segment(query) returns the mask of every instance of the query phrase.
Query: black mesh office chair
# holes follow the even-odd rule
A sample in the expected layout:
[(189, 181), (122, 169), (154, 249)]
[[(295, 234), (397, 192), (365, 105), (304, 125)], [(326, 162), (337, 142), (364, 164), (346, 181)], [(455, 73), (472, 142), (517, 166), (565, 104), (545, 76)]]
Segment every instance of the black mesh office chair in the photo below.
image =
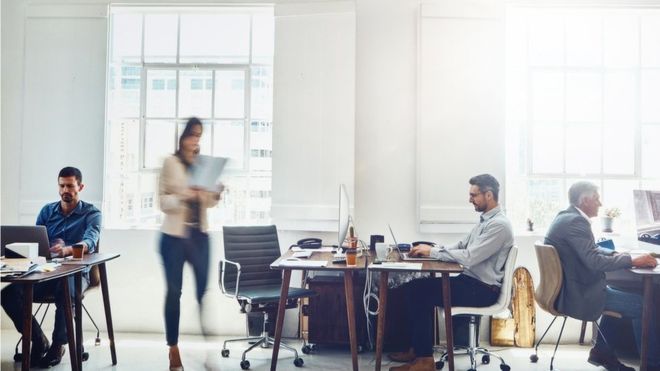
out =
[[(249, 369), (251, 363), (245, 358), (248, 352), (258, 346), (266, 348), (274, 343), (274, 339), (269, 336), (269, 330), (272, 325), (269, 319), (276, 316), (280, 296), (282, 280), (280, 271), (270, 269), (270, 264), (281, 256), (276, 226), (223, 227), (223, 234), (225, 257), (219, 264), (220, 287), (224, 295), (236, 299), (241, 307), (241, 312), (245, 313), (259, 311), (263, 313), (264, 319), (262, 335), (228, 340), (224, 342), (221, 354), (224, 358), (229, 356), (229, 350), (226, 343), (241, 341), (255, 341), (243, 352), (240, 365), (243, 370)], [(317, 295), (314, 291), (291, 287), (286, 300), (286, 308), (297, 308), (298, 299)], [(298, 356), (298, 352), (290, 346), (282, 342), (280, 347), (295, 352), (294, 365), (301, 368), (304, 360)]]

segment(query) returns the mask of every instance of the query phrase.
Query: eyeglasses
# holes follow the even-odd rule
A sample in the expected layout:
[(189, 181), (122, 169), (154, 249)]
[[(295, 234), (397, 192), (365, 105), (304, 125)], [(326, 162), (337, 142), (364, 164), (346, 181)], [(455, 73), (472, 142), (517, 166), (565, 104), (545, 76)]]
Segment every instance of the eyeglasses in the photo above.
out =
[(469, 193), (469, 195), (470, 199), (474, 199), (475, 198), (479, 195), (483, 194), (483, 192), (479, 192), (477, 193)]

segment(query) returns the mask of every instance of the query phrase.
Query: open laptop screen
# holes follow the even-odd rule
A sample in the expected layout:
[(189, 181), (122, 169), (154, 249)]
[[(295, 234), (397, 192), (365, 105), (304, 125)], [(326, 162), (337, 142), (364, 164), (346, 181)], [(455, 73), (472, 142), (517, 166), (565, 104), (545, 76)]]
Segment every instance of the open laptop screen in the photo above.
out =
[(8, 244), (18, 242), (34, 242), (38, 243), (38, 254), (49, 260), (51, 259), (49, 248), (49, 242), (46, 227), (41, 225), (33, 226), (2, 225), (0, 228), (1, 250), (2, 255), (11, 258), (14, 253), (4, 248)]

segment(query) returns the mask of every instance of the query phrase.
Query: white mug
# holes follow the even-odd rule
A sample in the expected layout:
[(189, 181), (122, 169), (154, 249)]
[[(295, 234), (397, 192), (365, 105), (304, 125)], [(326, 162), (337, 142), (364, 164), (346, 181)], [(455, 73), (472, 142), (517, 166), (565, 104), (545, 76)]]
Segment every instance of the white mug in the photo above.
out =
[(388, 257), (392, 250), (392, 248), (389, 244), (382, 242), (379, 242), (375, 244), (375, 246), (376, 253), (378, 260), (385, 261), (389, 258)]

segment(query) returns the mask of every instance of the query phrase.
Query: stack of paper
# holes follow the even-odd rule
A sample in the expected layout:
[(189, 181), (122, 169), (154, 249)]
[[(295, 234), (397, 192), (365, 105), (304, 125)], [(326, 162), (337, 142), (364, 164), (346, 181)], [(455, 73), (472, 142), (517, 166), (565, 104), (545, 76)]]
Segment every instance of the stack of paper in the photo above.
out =
[(31, 271), (37, 267), (37, 264), (33, 263), (30, 259), (22, 258), (12, 258), (10, 259), (3, 259), (4, 266), (0, 269), (0, 273), (2, 276), (11, 275), (20, 275), (25, 273)]

